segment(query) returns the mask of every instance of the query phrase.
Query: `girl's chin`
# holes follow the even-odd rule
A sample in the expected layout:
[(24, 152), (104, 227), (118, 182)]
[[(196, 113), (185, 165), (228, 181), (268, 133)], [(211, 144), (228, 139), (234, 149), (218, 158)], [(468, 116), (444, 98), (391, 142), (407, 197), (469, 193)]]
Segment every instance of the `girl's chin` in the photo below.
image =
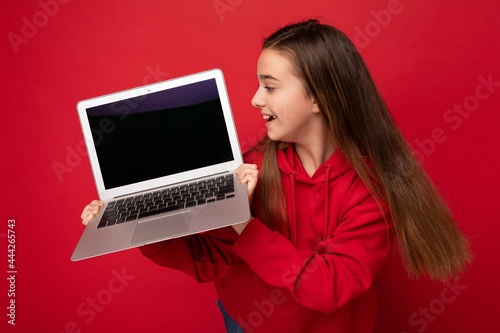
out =
[(268, 130), (267, 132), (267, 136), (273, 141), (283, 141), (281, 136), (276, 133), (276, 132)]

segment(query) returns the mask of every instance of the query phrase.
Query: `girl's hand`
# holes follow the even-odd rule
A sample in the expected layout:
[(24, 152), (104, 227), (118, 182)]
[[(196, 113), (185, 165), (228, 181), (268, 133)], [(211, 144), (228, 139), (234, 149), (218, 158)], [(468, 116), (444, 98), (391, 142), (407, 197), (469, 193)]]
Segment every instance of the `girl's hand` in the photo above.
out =
[(87, 225), (90, 220), (97, 214), (99, 210), (104, 204), (103, 202), (98, 200), (95, 200), (85, 207), (81, 215), (82, 223), (82, 224)]
[[(259, 171), (256, 164), (243, 164), (235, 170), (235, 174), (243, 184), (246, 184), (248, 193), (249, 201), (251, 203), (258, 180)], [(248, 221), (237, 225), (233, 225), (233, 227), (238, 234), (242, 234), (241, 233), (247, 225), (253, 218), (252, 216)]]
[(259, 171), (256, 164), (243, 164), (237, 168), (235, 172), (236, 175), (242, 183), (247, 185), (247, 189), (248, 193), (249, 201), (251, 203), (258, 180)]

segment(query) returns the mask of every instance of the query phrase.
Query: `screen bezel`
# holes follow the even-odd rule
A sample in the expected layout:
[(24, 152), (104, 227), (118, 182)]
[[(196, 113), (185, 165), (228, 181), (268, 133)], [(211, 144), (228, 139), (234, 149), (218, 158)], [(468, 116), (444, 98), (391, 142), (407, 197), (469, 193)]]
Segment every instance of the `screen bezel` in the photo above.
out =
[[(222, 71), (218, 69), (211, 70), (169, 80), (122, 91), (85, 100), (81, 101), (77, 104), (77, 109), (91, 166), (98, 195), (101, 200), (109, 200), (115, 198), (145, 191), (191, 180), (209, 175), (231, 172), (244, 162), (243, 161), (233, 117)], [(102, 105), (116, 102), (133, 98), (140, 98), (149, 94), (209, 79), (215, 79), (224, 117), (233, 156), (233, 160), (222, 163), (175, 174), (139, 182), (133, 184), (107, 189), (105, 187), (91, 129), (87, 115), (87, 109)]]

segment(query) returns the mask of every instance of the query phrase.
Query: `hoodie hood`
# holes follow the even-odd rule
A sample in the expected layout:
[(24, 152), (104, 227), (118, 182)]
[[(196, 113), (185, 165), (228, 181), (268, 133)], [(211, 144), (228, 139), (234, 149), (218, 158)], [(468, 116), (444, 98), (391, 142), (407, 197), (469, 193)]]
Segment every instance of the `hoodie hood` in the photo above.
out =
[(322, 183), (331, 181), (341, 176), (351, 168), (341, 153), (337, 149), (330, 157), (330, 158), (321, 165), (312, 176), (309, 176), (305, 170), (300, 159), (295, 150), (295, 146), (291, 145), (285, 149), (277, 151), (277, 157), (279, 168), (288, 177), (294, 176), (295, 181), (313, 185), (317, 185)]
[[(328, 160), (321, 165), (312, 176), (309, 176), (305, 170), (300, 159), (295, 150), (295, 146), (291, 145), (285, 149), (277, 151), (277, 158), (279, 167), (282, 173), (283, 186), (290, 189), (290, 195), (287, 196), (287, 211), (289, 219), (290, 233), (290, 240), (296, 245), (298, 245), (298, 239), (299, 229), (304, 226), (297, 226), (297, 210), (304, 216), (303, 210), (299, 207), (304, 200), (316, 200), (322, 197), (323, 223), (321, 227), (323, 240), (326, 240), (330, 229), (330, 198), (335, 195), (335, 188), (331, 194), (331, 188), (330, 183), (341, 177), (351, 168), (339, 151), (335, 151)], [(296, 187), (301, 187), (300, 191), (296, 193)]]

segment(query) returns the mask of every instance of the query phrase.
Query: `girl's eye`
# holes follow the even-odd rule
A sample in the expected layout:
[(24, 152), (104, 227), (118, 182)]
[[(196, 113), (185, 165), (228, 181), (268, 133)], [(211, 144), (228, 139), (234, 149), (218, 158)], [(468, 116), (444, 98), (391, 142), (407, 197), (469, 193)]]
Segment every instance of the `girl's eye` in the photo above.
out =
[(272, 92), (276, 89), (274, 87), (264, 86), (264, 90), (265, 88), (268, 92)]

